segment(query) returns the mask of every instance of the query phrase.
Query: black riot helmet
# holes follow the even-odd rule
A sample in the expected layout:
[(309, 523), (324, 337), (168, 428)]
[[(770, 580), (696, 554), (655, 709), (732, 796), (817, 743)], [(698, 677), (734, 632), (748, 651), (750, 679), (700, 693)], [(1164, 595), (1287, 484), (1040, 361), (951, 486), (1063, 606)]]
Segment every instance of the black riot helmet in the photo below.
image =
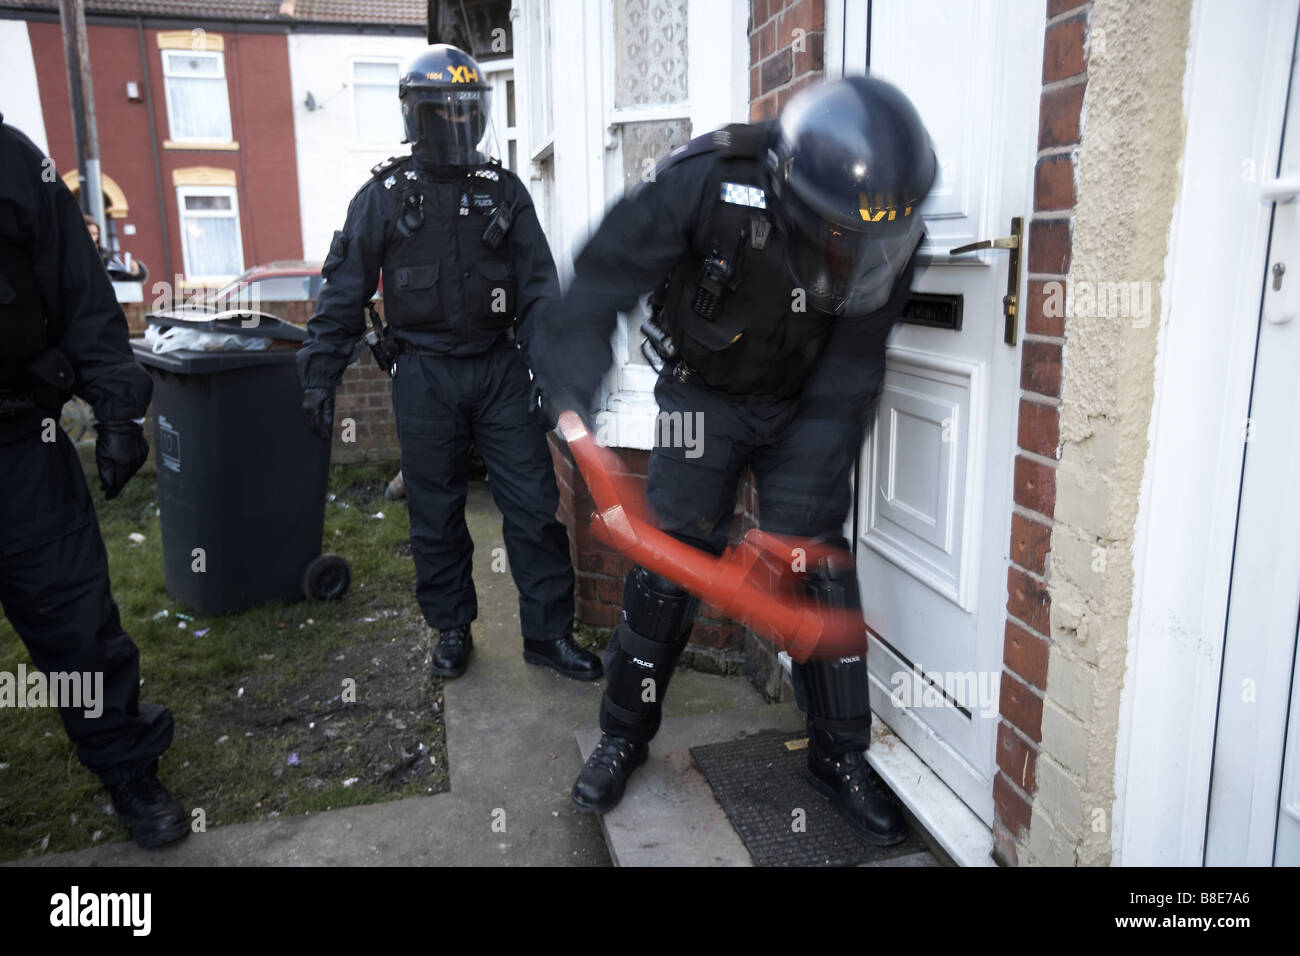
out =
[(895, 281), (920, 241), (924, 230), (919, 208), (935, 181), (937, 162), (929, 136), (912, 102), (892, 84), (871, 77), (855, 76), (805, 89), (789, 101), (780, 115), (778, 141), (770, 155), (778, 221), (791, 238), (790, 270), (815, 307), (833, 314), (863, 314), (883, 306)]
[(473, 165), (486, 161), (494, 152), (489, 119), (491, 90), (475, 60), (459, 48), (444, 43), (431, 46), (405, 64), (399, 82), (399, 92), (407, 141), (418, 159), (433, 165)]

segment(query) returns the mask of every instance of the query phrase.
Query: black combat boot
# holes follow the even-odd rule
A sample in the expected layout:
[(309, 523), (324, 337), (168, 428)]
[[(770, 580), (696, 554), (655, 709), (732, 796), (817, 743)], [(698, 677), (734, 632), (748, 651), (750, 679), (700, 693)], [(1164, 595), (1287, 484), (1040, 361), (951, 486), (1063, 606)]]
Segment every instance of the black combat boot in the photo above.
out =
[(845, 742), (836, 739), (834, 734), (815, 730), (810, 732), (807, 765), (807, 775), (814, 788), (830, 799), (839, 813), (864, 840), (876, 846), (891, 846), (903, 841), (907, 835), (906, 825), (901, 811), (878, 776), (869, 766), (864, 751), (859, 749), (843, 749)]
[(131, 832), (136, 843), (146, 849), (154, 849), (179, 840), (190, 832), (189, 818), (185, 810), (172, 796), (154, 774), (150, 775), (121, 783), (108, 788), (115, 811)]
[(645, 761), (648, 755), (648, 744), (635, 742), (624, 738), (602, 734), (599, 744), (586, 762), (573, 787), (572, 802), (579, 810), (603, 813), (613, 808), (621, 800), (628, 779), (632, 772)]
[(551, 667), (566, 677), (583, 681), (596, 680), (602, 676), (603, 670), (600, 659), (577, 644), (570, 635), (558, 640), (551, 641), (524, 639), (524, 659), (527, 663)]
[(465, 673), (472, 648), (472, 638), (469, 624), (461, 627), (441, 629), (439, 642), (432, 654), (432, 674), (448, 678), (456, 678)]

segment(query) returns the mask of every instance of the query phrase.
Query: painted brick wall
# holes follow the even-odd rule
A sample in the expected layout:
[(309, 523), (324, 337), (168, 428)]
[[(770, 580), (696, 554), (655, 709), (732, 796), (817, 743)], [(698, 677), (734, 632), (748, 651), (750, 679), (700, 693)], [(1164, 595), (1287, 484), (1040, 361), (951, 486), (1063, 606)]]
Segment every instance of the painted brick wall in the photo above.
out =
[(1029, 221), (1027, 302), (1022, 357), (1017, 457), (1015, 462), (1007, 609), (994, 797), (995, 807), (994, 834), (995, 856), (1005, 864), (1016, 865), (1028, 834), (1033, 800), (1037, 789), (1036, 763), (1041, 739), (1051, 631), (1047, 573), (1056, 498), (1057, 465), (1060, 453), (1059, 415), (1066, 328), (1064, 309), (1053, 308), (1052, 282), (1063, 288), (1070, 269), (1076, 174), (1081, 137), (1082, 104), (1086, 87), (1091, 0), (1046, 0), (1046, 26), (1033, 213)]

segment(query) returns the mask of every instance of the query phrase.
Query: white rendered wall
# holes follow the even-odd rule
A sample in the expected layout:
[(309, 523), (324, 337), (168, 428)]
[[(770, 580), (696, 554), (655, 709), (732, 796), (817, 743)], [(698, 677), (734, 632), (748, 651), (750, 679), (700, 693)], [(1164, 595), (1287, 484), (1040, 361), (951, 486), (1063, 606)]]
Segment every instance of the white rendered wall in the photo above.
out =
[(35, 66), (26, 23), (20, 20), (0, 20), (0, 63), (4, 63), (4, 81), (0, 91), (0, 110), (3, 114), (5, 123), (22, 131), (48, 156), (48, 146), (43, 119)]
[[(292, 94), (294, 101), (294, 127), (304, 259), (320, 260), (325, 257), (333, 232), (342, 227), (351, 198), (369, 176), (371, 167), (390, 156), (410, 151), (400, 140), (378, 146), (355, 143), (351, 80), (353, 59), (389, 59), (404, 61), (427, 47), (420, 36), (385, 37), (350, 34), (309, 34), (291, 34), (288, 38)], [(318, 106), (313, 112), (304, 106), (309, 91)], [(392, 104), (397, 108), (396, 91)]]

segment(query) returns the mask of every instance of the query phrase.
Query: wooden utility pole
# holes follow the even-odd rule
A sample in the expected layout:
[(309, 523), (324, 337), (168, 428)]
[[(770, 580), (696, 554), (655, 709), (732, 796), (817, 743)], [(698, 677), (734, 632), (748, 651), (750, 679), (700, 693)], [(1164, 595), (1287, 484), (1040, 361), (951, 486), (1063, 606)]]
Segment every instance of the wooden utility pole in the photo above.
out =
[(78, 168), (81, 179), (79, 192), (82, 208), (91, 214), (98, 225), (101, 242), (109, 240), (106, 225), (94, 98), (85, 22), (84, 0), (59, 0), (60, 15), (63, 35)]

